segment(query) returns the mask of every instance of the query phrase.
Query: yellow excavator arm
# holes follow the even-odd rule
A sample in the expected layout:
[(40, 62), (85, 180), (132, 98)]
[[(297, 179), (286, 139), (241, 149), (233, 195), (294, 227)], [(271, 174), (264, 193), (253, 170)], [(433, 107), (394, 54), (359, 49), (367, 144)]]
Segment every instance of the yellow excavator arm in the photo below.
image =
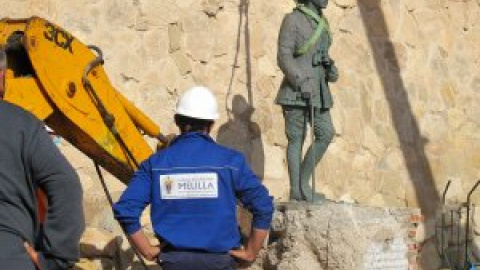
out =
[(116, 90), (110, 82), (102, 66), (103, 62), (101, 51), (95, 47), (85, 45), (64, 29), (42, 18), (33, 17), (19, 20), (6, 19), (0, 20), (0, 44), (7, 49), (8, 69), (6, 75), (6, 89), (4, 100), (15, 104), (31, 112), (56, 132), (124, 183), (128, 183), (132, 174), (139, 164), (153, 153), (143, 135), (147, 135), (165, 142), (165, 138), (156, 124)]

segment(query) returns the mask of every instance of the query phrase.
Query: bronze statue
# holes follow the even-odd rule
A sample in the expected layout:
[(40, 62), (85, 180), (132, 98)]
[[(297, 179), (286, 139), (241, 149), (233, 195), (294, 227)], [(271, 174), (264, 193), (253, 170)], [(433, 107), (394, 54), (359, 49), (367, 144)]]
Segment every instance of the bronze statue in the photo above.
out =
[[(322, 11), (328, 4), (328, 0), (306, 0), (301, 3), (290, 13), (285, 16), (280, 30), (278, 42), (278, 63), (285, 76), (276, 99), (276, 103), (282, 106), (286, 127), (286, 134), (288, 141), (287, 153), (288, 167), (290, 179), (290, 200), (303, 201), (321, 201), (325, 199), (324, 194), (314, 192), (309, 184), (309, 179), (316, 166), (326, 151), (334, 135), (334, 129), (329, 109), (333, 107), (333, 102), (328, 83), (338, 81), (338, 72), (333, 60), (329, 57), (329, 49), (332, 43), (332, 39), (328, 23)], [(308, 122), (312, 123), (314, 142), (310, 147), (302, 161), (302, 150), (307, 131)], [(312, 179), (312, 185), (316, 184)], [(315, 155), (315, 162), (312, 161)]]

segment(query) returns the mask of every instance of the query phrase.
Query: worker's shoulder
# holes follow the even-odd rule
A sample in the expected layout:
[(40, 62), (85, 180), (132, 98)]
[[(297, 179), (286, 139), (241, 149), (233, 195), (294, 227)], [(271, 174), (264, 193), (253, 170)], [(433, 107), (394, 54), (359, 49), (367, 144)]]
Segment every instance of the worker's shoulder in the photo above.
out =
[(33, 114), (26, 110), (16, 105), (3, 100), (0, 100), (0, 115), (4, 118), (11, 119), (17, 121), (22, 121), (30, 123), (39, 123), (40, 121)]

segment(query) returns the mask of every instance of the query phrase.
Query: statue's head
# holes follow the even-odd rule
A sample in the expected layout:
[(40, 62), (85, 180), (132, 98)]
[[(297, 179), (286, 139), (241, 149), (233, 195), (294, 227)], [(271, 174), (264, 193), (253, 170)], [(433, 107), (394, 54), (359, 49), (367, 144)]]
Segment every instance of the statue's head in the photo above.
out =
[(328, 0), (308, 0), (311, 2), (315, 5), (316, 8), (320, 9), (324, 9), (326, 8), (328, 4)]

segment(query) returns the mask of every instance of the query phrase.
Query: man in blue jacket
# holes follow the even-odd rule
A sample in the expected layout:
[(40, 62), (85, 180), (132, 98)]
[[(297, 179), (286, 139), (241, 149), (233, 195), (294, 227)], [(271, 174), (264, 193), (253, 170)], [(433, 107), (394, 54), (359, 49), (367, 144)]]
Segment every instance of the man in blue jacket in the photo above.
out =
[[(216, 269), (229, 270), (234, 269), (234, 258), (243, 261), (252, 262), (256, 259), (270, 228), (273, 211), (273, 202), (266, 189), (252, 171), (241, 153), (219, 145), (209, 136), (214, 120), (219, 118), (217, 101), (214, 95), (206, 87), (193, 87), (182, 95), (177, 105), (175, 121), (181, 133), (166, 149), (153, 155), (143, 163), (135, 174), (126, 190), (114, 207), (115, 217), (130, 236), (133, 243), (143, 256), (150, 260), (158, 259), (164, 270), (203, 270)], [(241, 238), (236, 217), (237, 201), (241, 202), (253, 215), (251, 236), (243, 249), (241, 246)], [(151, 204), (151, 218), (155, 234), (166, 245), (161, 249), (151, 245), (142, 230), (139, 219), (147, 204)]]

